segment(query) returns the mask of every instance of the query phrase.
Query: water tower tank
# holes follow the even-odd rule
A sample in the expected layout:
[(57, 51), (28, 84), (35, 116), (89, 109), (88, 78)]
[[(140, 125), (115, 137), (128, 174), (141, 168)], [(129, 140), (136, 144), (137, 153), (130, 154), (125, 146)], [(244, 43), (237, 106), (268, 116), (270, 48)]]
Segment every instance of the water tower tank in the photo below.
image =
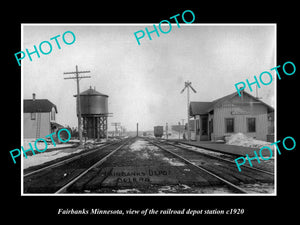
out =
[[(105, 138), (107, 135), (107, 128), (108, 106), (108, 95), (103, 94), (90, 87), (89, 89), (79, 94), (80, 100), (81, 110), (81, 114), (83, 125), (84, 136), (88, 138)], [(74, 97), (78, 97), (75, 94)], [(78, 117), (78, 111), (77, 114)]]
[[(108, 95), (103, 94), (90, 87), (89, 89), (85, 91), (80, 93), (80, 97), (81, 113), (82, 116), (89, 115), (99, 115), (108, 114)], [(74, 96), (77, 97), (77, 95)]]

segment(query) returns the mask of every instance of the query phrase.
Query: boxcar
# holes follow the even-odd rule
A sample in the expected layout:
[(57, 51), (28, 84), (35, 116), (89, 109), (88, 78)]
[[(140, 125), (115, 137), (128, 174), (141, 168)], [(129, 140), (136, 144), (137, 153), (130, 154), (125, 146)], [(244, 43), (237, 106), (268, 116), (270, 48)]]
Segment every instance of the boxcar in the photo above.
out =
[(163, 126), (155, 126), (154, 129), (154, 136), (157, 137), (161, 138), (163, 135)]

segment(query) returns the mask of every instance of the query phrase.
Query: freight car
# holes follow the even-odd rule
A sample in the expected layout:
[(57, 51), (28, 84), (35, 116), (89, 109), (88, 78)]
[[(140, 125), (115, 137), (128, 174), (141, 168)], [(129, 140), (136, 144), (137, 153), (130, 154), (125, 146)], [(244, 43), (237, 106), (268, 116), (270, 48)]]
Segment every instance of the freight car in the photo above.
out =
[(154, 129), (154, 136), (158, 138), (161, 138), (163, 135), (163, 126), (155, 126)]

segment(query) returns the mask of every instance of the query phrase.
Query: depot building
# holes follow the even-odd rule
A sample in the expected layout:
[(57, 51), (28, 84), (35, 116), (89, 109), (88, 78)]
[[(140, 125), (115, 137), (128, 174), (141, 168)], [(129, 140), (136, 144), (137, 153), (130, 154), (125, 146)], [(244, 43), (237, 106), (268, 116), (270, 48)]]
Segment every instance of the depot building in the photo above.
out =
[(235, 92), (226, 96), (222, 97), (211, 102), (190, 102), (190, 113), (191, 119), (190, 123), (191, 137), (192, 140), (201, 141), (211, 141), (224, 140), (228, 136), (235, 133), (242, 133), (250, 137), (265, 141), (274, 142), (274, 108), (268, 105), (259, 99), (242, 90), (240, 97), (237, 92)]

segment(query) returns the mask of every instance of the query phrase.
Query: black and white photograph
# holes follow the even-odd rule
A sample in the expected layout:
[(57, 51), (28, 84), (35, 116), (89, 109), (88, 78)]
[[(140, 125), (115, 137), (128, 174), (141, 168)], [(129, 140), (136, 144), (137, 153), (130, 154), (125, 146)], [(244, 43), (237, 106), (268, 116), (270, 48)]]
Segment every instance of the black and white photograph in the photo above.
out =
[(240, 223), (272, 224), (282, 218), (292, 222), (298, 216), (297, 197), (297, 180), (299, 153), (297, 149), (298, 120), (297, 109), (297, 16), (297, 5), (290, 2), (270, 3), (264, 2), (198, 2), (158, 2), (111, 2), (86, 2), (50, 2), (7, 4), (2, 14), (3, 30), (2, 34), (3, 40), (2, 106), (3, 154), (1, 158), (2, 174), (3, 221), (35, 224), (40, 223), (70, 224), (85, 223), (171, 223), (183, 221), (187, 223), (231, 224)]
[[(23, 195), (181, 195), (222, 195), (276, 196), (276, 148), (272, 143), (276, 141), (276, 72), (272, 68), (276, 67), (276, 23), (260, 24), (256, 23), (200, 24), (186, 23), (178, 18), (179, 24), (168, 22), (156, 24), (22, 24), (22, 52), (17, 56), (22, 68), (22, 150), (22, 174), (21, 191)], [(293, 65), (286, 65), (286, 71), (291, 72)]]

